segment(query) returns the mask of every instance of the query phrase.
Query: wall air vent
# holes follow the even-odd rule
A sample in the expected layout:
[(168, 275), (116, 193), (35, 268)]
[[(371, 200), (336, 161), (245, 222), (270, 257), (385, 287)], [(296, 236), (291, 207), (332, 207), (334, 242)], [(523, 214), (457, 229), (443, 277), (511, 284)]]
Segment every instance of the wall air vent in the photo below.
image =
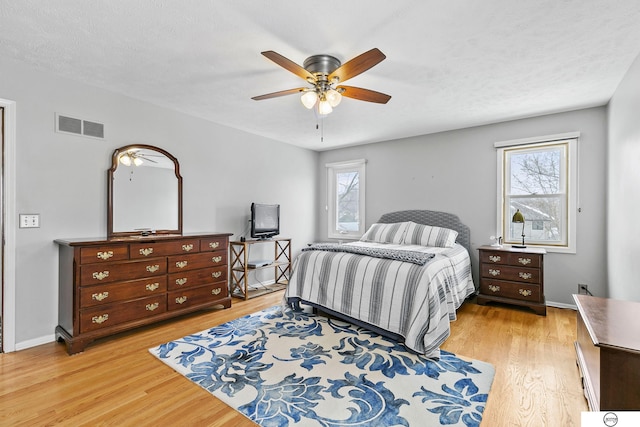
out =
[(104, 124), (63, 115), (56, 113), (56, 132), (71, 134), (93, 138), (104, 139)]

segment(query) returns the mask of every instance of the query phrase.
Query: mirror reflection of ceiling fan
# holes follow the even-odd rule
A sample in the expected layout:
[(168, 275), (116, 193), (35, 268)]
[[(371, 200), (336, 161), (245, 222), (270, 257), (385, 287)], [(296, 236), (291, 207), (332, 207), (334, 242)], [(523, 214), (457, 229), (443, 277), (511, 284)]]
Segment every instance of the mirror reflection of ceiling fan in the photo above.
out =
[(319, 114), (324, 115), (329, 114), (340, 102), (343, 96), (362, 101), (386, 104), (392, 97), (388, 95), (371, 90), (357, 87), (341, 85), (343, 82), (360, 74), (376, 65), (387, 57), (376, 47), (342, 64), (336, 57), (328, 55), (314, 55), (307, 58), (301, 66), (273, 51), (264, 51), (262, 55), (289, 71), (307, 81), (312, 87), (300, 87), (253, 97), (252, 100), (263, 100), (302, 92), (301, 99), (304, 106), (309, 109), (316, 108)]
[(159, 162), (150, 157), (166, 157), (159, 154), (153, 154), (142, 149), (138, 149), (134, 148), (126, 151), (121, 154), (119, 158), (120, 163), (126, 166), (131, 166), (132, 164), (136, 166), (140, 166), (146, 161), (157, 164)]

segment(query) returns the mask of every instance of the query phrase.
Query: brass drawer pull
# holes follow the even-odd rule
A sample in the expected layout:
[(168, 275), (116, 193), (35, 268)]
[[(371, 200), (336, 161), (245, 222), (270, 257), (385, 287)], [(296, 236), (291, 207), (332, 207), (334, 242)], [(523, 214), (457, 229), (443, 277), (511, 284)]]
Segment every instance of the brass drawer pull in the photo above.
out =
[(193, 244), (183, 244), (182, 246), (182, 250), (188, 252), (192, 250), (193, 250)]
[(220, 288), (217, 288), (213, 289), (211, 293), (214, 295), (217, 295), (221, 293), (222, 289)]
[(215, 249), (219, 247), (220, 243), (218, 242), (212, 242), (208, 244), (211, 249)]
[(106, 251), (104, 252), (100, 251), (98, 252), (97, 253), (97, 258), (101, 259), (102, 260), (106, 260), (112, 257), (113, 257), (113, 251)]
[(159, 270), (159, 265), (158, 264), (154, 265), (146, 266), (146, 271), (153, 273)]
[(215, 257), (211, 257), (213, 258), (211, 259), (213, 263), (218, 263), (222, 260), (222, 256), (213, 256)]
[(92, 319), (92, 323), (97, 324), (101, 324), (108, 320), (109, 316), (108, 314), (102, 314), (104, 315), (97, 316), (93, 316)]
[(102, 280), (108, 277), (109, 277), (109, 271), (103, 271), (101, 272), (94, 272), (92, 276), (93, 278), (98, 280)]
[(495, 293), (500, 291), (500, 286), (496, 285), (488, 285), (489, 290)]
[(532, 259), (530, 258), (520, 258), (522, 257), (518, 258), (518, 262), (523, 265), (527, 265), (531, 263), (532, 261)]
[(532, 295), (532, 291), (528, 289), (519, 289), (519, 294), (523, 296), (527, 297)]
[(532, 278), (532, 274), (530, 273), (519, 272), (519, 277), (525, 280), (528, 280)]
[(152, 311), (156, 310), (159, 306), (159, 304), (158, 302), (154, 302), (156, 303), (148, 304), (146, 306), (146, 310), (148, 311)]
[(187, 296), (176, 297), (175, 302), (178, 304), (182, 304), (186, 302), (188, 298), (187, 297)]
[(500, 270), (490, 269), (488, 270), (490, 275), (495, 276), (501, 275), (500, 274)]
[(181, 286), (188, 282), (188, 278), (184, 277), (186, 278), (179, 278), (175, 280), (175, 282), (176, 284)]
[(104, 291), (106, 292), (96, 293), (92, 294), (92, 299), (97, 301), (101, 301), (109, 297), (109, 292)]
[(145, 289), (149, 291), (154, 291), (158, 289), (160, 285), (156, 282), (157, 283), (147, 284), (146, 283)]
[(152, 254), (154, 251), (155, 250), (151, 247), (147, 248), (141, 248), (139, 251), (140, 254), (144, 256), (148, 256)]
[(222, 272), (218, 271), (214, 272), (212, 272), (211, 276), (214, 278), (219, 278), (222, 274)]
[(490, 255), (489, 258), (489, 260), (495, 263), (495, 262), (499, 262), (501, 260), (501, 256), (497, 255)]
[(177, 268), (183, 268), (187, 266), (188, 265), (188, 261), (179, 261), (175, 263), (175, 264)]

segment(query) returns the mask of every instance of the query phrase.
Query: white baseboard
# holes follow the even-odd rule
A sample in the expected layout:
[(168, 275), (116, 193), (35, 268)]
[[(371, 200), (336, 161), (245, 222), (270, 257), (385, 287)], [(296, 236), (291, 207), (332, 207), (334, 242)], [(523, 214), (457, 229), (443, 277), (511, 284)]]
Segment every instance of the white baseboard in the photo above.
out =
[(561, 303), (557, 302), (547, 301), (546, 304), (547, 306), (551, 307), (567, 309), (577, 310), (577, 306), (576, 305)]
[(55, 334), (44, 336), (21, 342), (15, 344), (15, 350), (17, 351), (26, 349), (49, 343), (56, 341)]

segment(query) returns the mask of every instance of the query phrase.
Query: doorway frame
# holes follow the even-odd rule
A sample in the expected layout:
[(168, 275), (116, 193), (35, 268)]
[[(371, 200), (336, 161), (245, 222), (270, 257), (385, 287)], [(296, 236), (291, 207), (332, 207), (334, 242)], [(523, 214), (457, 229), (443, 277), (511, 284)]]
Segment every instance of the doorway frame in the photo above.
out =
[(3, 282), (2, 287), (3, 291), (2, 300), (2, 341), (0, 350), (5, 353), (15, 351), (15, 315), (16, 306), (15, 302), (16, 288), (16, 230), (17, 226), (16, 201), (16, 102), (0, 98), (0, 107), (4, 107), (4, 130), (3, 153), (4, 163), (1, 171), (3, 175), (3, 196), (2, 203), (3, 227), (2, 232), (4, 239), (4, 245), (2, 249), (3, 260), (2, 271)]

